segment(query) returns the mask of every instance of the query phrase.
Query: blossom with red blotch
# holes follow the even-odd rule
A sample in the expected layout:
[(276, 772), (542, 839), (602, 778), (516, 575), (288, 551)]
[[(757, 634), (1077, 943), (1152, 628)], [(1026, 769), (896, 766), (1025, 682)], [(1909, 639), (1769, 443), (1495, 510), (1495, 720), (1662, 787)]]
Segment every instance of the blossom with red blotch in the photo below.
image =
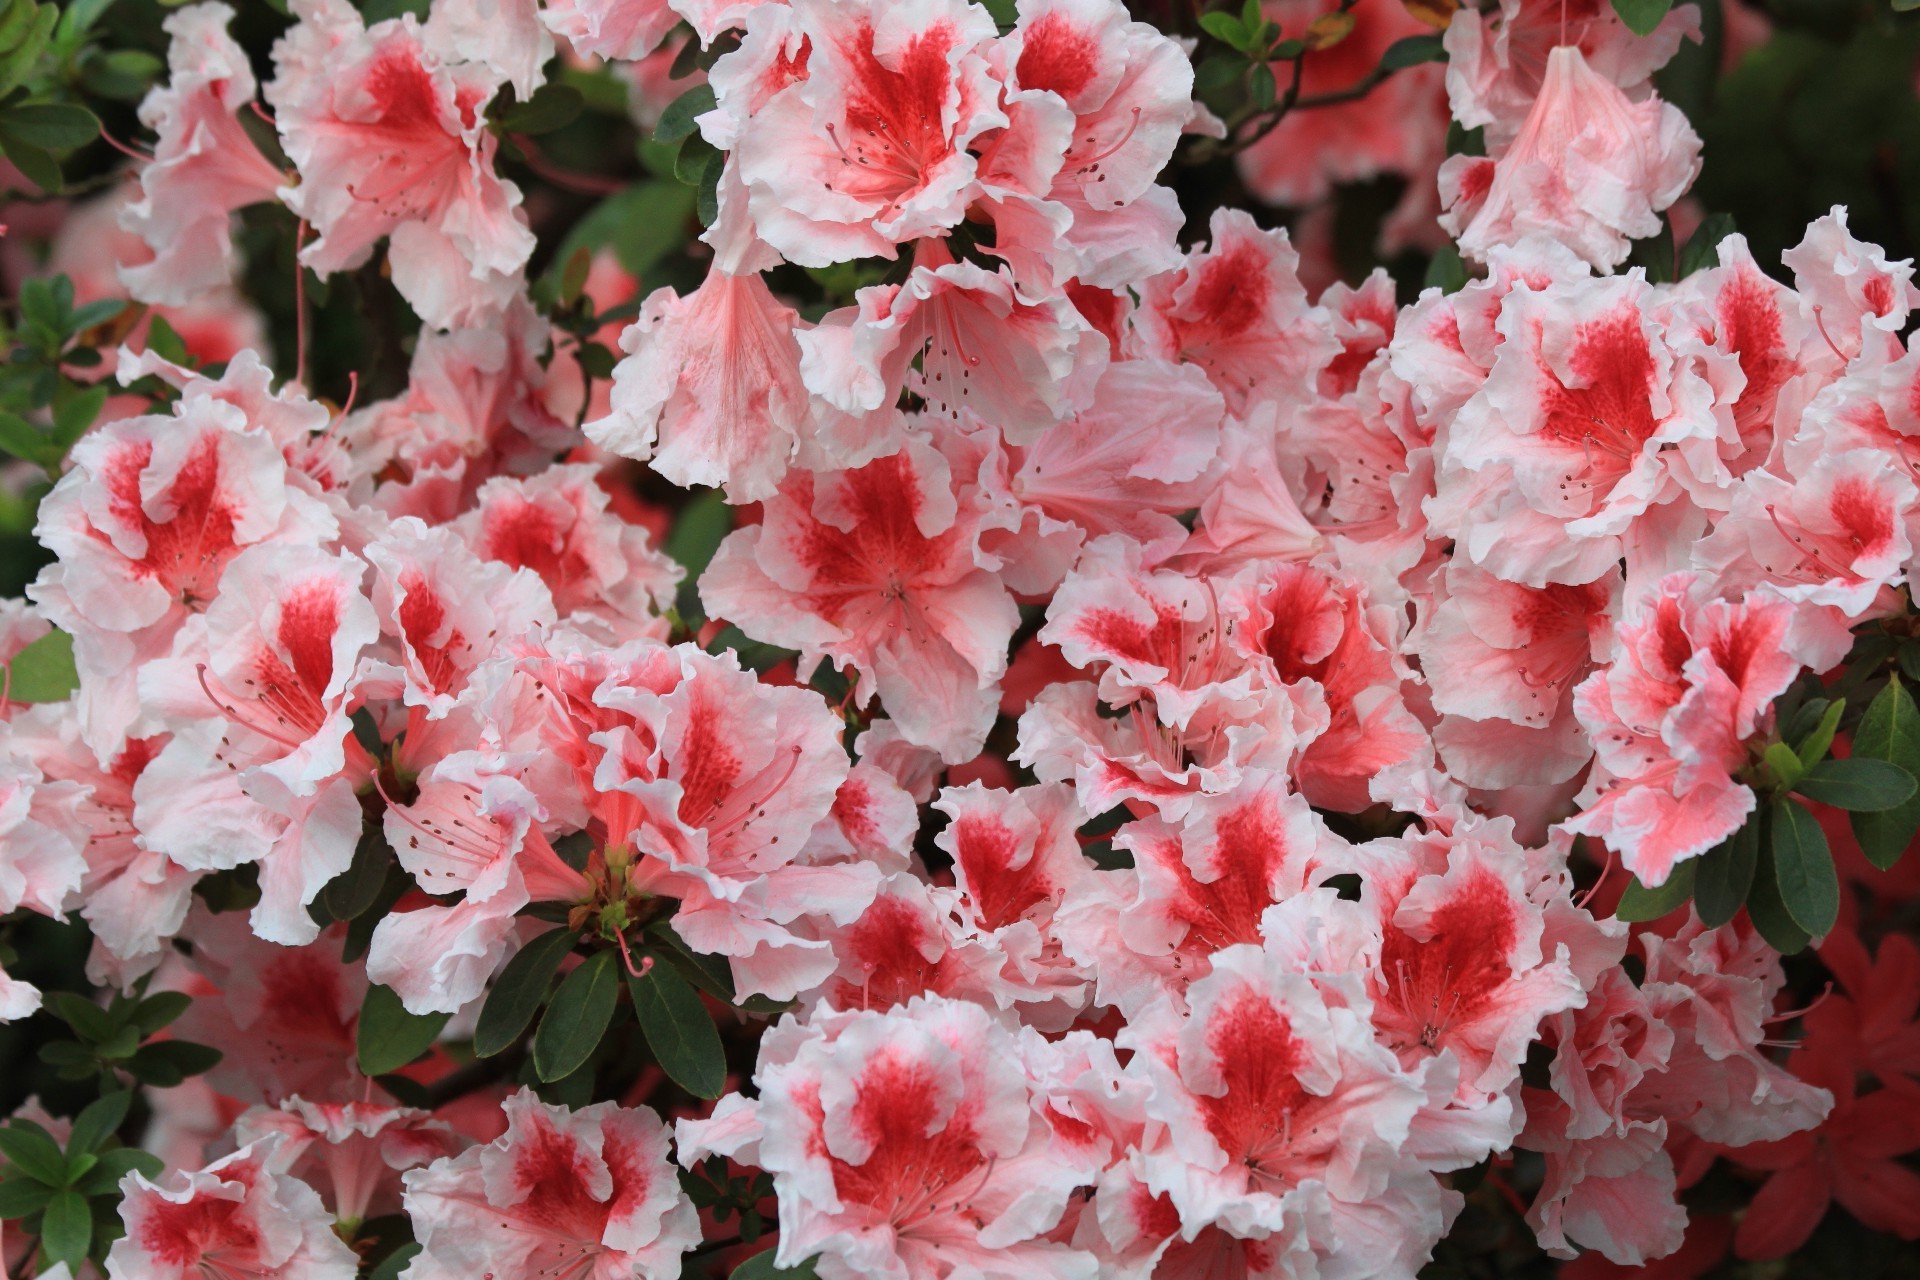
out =
[(404, 1174), (404, 1201), (422, 1250), (406, 1270), (416, 1280), (466, 1280), (478, 1276), (570, 1275), (586, 1280), (663, 1280), (680, 1275), (682, 1255), (700, 1241), (699, 1221), (668, 1160), (669, 1132), (653, 1110), (602, 1103), (578, 1109), (544, 1104), (524, 1088), (504, 1101), (508, 1129), (497, 1140)]

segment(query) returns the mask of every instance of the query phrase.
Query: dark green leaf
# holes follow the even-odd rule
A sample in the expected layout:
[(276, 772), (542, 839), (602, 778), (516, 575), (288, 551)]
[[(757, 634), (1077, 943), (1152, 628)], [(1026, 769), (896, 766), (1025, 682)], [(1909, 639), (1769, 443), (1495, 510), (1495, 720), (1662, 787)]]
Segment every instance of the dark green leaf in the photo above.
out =
[(73, 333), (80, 333), (107, 323), (121, 316), (127, 310), (127, 303), (122, 299), (107, 298), (87, 303), (77, 308), (67, 322)]
[(1812, 814), (1799, 804), (1785, 798), (1774, 801), (1772, 847), (1776, 882), (1782, 903), (1793, 920), (1812, 937), (1822, 937), (1832, 929), (1839, 911), (1839, 884), (1836, 869), (1824, 834)]
[(1839, 760), (1831, 759), (1817, 763), (1795, 787), (1796, 792), (1817, 802), (1854, 812), (1881, 812), (1897, 808), (1913, 797), (1916, 789), (1914, 776), (1900, 766), (1866, 757)]
[(818, 1280), (812, 1258), (793, 1268), (779, 1268), (774, 1265), (777, 1247), (752, 1256), (736, 1267), (730, 1274), (730, 1280)]
[(1636, 876), (1624, 892), (1615, 913), (1618, 919), (1631, 922), (1655, 921), (1683, 906), (1692, 894), (1696, 871), (1695, 862), (1691, 860), (1677, 864), (1662, 885), (1651, 888), (1645, 887)]
[(488, 1058), (508, 1048), (525, 1030), (544, 1001), (558, 966), (577, 944), (578, 934), (569, 929), (556, 929), (532, 939), (507, 962), (494, 982), (478, 1020), (473, 1041), (474, 1054)]
[(665, 542), (664, 550), (687, 570), (677, 598), (678, 610), (691, 627), (704, 618), (697, 586), (698, 578), (731, 528), (733, 515), (720, 491), (712, 490), (697, 496), (681, 510)]
[(673, 101), (662, 113), (653, 135), (656, 141), (669, 144), (681, 141), (692, 135), (697, 128), (696, 119), (714, 108), (717, 102), (714, 91), (709, 84), (702, 84), (688, 90)]
[(536, 91), (528, 101), (507, 107), (496, 119), (496, 124), (504, 133), (534, 136), (555, 131), (570, 123), (580, 115), (584, 105), (583, 94), (572, 86), (550, 81)]
[[(1899, 677), (1895, 675), (1871, 702), (1852, 736), (1852, 758), (1888, 761), (1912, 772), (1920, 769), (1920, 709)], [(1853, 830), (1867, 858), (1883, 870), (1892, 867), (1920, 831), (1920, 794), (1895, 808), (1880, 812), (1855, 813), (1852, 817)]]
[(147, 337), (147, 349), (171, 363), (191, 368), (198, 363), (187, 350), (183, 341), (164, 316), (153, 314), (150, 319)]
[(7, 665), (7, 697), (14, 702), (37, 703), (61, 701), (73, 695), (79, 682), (73, 654), (71, 637), (59, 630), (54, 630), (20, 650)]
[(656, 963), (642, 976), (628, 975), (628, 985), (642, 1031), (655, 1058), (668, 1077), (695, 1096), (712, 1099), (720, 1097), (725, 1088), (726, 1064), (723, 1046), (708, 1011), (691, 985), (672, 965)]
[[(1793, 919), (1787, 910), (1781, 896), (1771, 839), (1762, 839), (1761, 854), (1746, 905), (1750, 917), (1756, 929), (1767, 943), (1783, 955), (1797, 954), (1809, 944), (1810, 936)], [(1768, 836), (1775, 824), (1770, 817), (1766, 823)]]
[(1688, 240), (1682, 252), (1679, 270), (1682, 277), (1716, 266), (1718, 262), (1718, 246), (1738, 229), (1729, 214), (1717, 213), (1705, 218)]
[(18, 38), (0, 48), (0, 79), (0, 98), (10, 93), (33, 73), (42, 53), (51, 39), (60, 16), (58, 6), (53, 4), (36, 5), (17, 0), (8, 8), (9, 16), (17, 14), (26, 20), (12, 34)]
[(16, 105), (0, 113), (0, 127), (11, 137), (48, 151), (70, 150), (85, 145), (99, 135), (100, 123), (87, 109), (67, 103), (30, 102)]
[(1768, 745), (1764, 754), (1765, 761), (1780, 786), (1784, 788), (1791, 788), (1805, 772), (1805, 767), (1797, 753), (1784, 742), (1776, 742)]
[(1671, 9), (1673, 0), (1612, 0), (1614, 9), (1629, 29), (1639, 36), (1646, 36), (1653, 32)]
[(396, 1071), (414, 1061), (430, 1049), (450, 1016), (447, 1012), (418, 1015), (408, 1012), (397, 994), (384, 985), (372, 984), (368, 989), (359, 1018), (357, 1034), (357, 1056), (359, 1068), (363, 1075), (373, 1077)]
[(150, 1037), (178, 1019), (192, 1005), (192, 997), (182, 992), (169, 991), (156, 993), (141, 1000), (133, 1010), (131, 1023), (142, 1038)]
[(1441, 34), (1430, 34), (1405, 37), (1391, 44), (1381, 56), (1380, 66), (1387, 70), (1398, 70), (1429, 62), (1444, 61), (1447, 56)]
[(1199, 25), (1207, 34), (1236, 50), (1244, 50), (1248, 43), (1248, 32), (1236, 15), (1216, 11), (1199, 15)]
[(371, 909), (378, 900), (385, 883), (393, 856), (380, 827), (370, 824), (363, 832), (349, 868), (323, 886), (316, 900), (330, 921), (353, 921)]
[(1425, 287), (1438, 289), (1447, 294), (1455, 293), (1468, 282), (1470, 277), (1464, 261), (1457, 247), (1450, 243), (1443, 246), (1435, 252), (1429, 263), (1424, 282)]
[(589, 957), (562, 980), (541, 1020), (533, 1040), (533, 1059), (537, 1077), (544, 1082), (558, 1081), (572, 1074), (591, 1056), (608, 1029), (617, 1005), (620, 962), (612, 951), (601, 951)]
[(203, 1073), (219, 1063), (223, 1055), (214, 1047), (189, 1041), (167, 1040), (143, 1046), (127, 1060), (126, 1069), (138, 1080), (157, 1087), (173, 1087), (191, 1076)]
[(1803, 765), (1809, 768), (1826, 757), (1845, 709), (1845, 699), (1834, 699), (1825, 704), (1815, 728), (1803, 738), (1795, 743), (1795, 753)]
[(101, 1152), (97, 1163), (75, 1187), (82, 1194), (91, 1197), (113, 1193), (129, 1172), (138, 1171), (150, 1179), (157, 1178), (163, 1170), (164, 1164), (157, 1156), (136, 1148), (122, 1147)]
[(646, 181), (630, 186), (602, 201), (573, 227), (556, 252), (555, 263), (564, 265), (578, 249), (612, 248), (625, 272), (643, 278), (652, 273), (659, 262), (686, 241), (686, 220), (695, 208), (697, 193), (674, 181)]
[(65, 1159), (57, 1143), (39, 1125), (16, 1118), (0, 1129), (0, 1151), (18, 1172), (52, 1186), (65, 1185)]
[(132, 1098), (132, 1091), (123, 1089), (105, 1094), (84, 1108), (75, 1119), (67, 1145), (68, 1154), (95, 1151), (117, 1132), (126, 1119)]
[(58, 1189), (28, 1177), (16, 1175), (0, 1181), (0, 1220), (18, 1220), (43, 1209)]
[[(397, 1280), (410, 1262), (422, 1252), (422, 1246), (415, 1242), (409, 1242), (402, 1245), (370, 1271), (367, 1276), (367, 1280)], [(697, 43), (689, 40), (689, 44)]]
[(730, 966), (723, 957), (694, 952), (673, 929), (670, 920), (659, 920), (649, 925), (646, 932), (655, 942), (655, 949), (676, 965), (696, 987), (727, 1003), (733, 1003), (735, 998)]
[(703, 227), (711, 227), (718, 219), (719, 182), (724, 172), (724, 156), (716, 152), (701, 174), (696, 203), (696, 213)]
[(85, 1197), (75, 1190), (65, 1190), (52, 1197), (44, 1211), (41, 1228), (40, 1241), (43, 1252), (49, 1260), (77, 1267), (88, 1251), (92, 1243), (93, 1221), (91, 1209)]
[(84, 1040), (97, 1043), (107, 1039), (122, 1025), (121, 1021), (86, 997), (74, 992), (63, 992), (50, 993), (46, 998), (47, 1007), (69, 1025)]
[(1761, 821), (1756, 813), (1733, 835), (1702, 857), (1695, 876), (1694, 905), (1705, 924), (1716, 928), (1730, 921), (1745, 903), (1752, 885), (1760, 851)]
[(1271, 65), (1265, 62), (1259, 62), (1253, 66), (1249, 80), (1249, 91), (1254, 106), (1260, 110), (1265, 111), (1275, 105), (1277, 89), (1275, 77)]
[(46, 434), (15, 413), (0, 412), (0, 450), (48, 469), (58, 463), (62, 453)]

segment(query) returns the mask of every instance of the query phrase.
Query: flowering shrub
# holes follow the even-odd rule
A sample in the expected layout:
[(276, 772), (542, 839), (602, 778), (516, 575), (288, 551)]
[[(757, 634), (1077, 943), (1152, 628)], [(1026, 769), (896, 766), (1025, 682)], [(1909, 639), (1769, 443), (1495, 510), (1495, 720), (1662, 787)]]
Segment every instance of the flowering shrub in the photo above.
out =
[(1913, 930), (1920, 806), (1920, 368), (1906, 210), (1828, 201), (1845, 183), (1742, 197), (1768, 164), (1754, 130), (1845, 83), (1860, 116), (1812, 141), (1840, 153), (1892, 120), (1860, 170), (1895, 194), (1919, 129), (1916, 29), (1879, 2), (1823, 22), (1714, 0), (1260, 0), (1208, 10), (1113, 0), (292, 0), (266, 5), (11, 0), (0, 11), (0, 128), (12, 297), (0, 414), (12, 597), (0, 610), (0, 1266), (10, 1278), (1035, 1280), (1701, 1274), (1764, 1262), (1895, 1276), (1920, 1263), (1920, 961)]

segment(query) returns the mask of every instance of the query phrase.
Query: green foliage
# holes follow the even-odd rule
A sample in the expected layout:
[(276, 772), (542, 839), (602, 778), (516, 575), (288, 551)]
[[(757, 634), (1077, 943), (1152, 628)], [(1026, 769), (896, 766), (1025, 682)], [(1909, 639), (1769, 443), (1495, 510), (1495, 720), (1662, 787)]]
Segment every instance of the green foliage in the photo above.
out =
[(1685, 905), (1694, 889), (1696, 866), (1693, 861), (1677, 864), (1662, 885), (1649, 889), (1636, 877), (1627, 887), (1616, 910), (1617, 919), (1636, 922), (1656, 920)]
[(746, 1260), (732, 1271), (730, 1280), (817, 1280), (817, 1274), (810, 1260), (794, 1268), (777, 1268), (773, 1262), (776, 1250), (767, 1250)]
[[(1920, 710), (1899, 675), (1894, 674), (1871, 703), (1851, 739), (1854, 759), (1887, 761), (1920, 778)], [(1854, 812), (1851, 816), (1852, 829), (1868, 859), (1883, 870), (1892, 868), (1920, 830), (1920, 794), (1897, 805), (1880, 810)]]
[(641, 975), (629, 974), (627, 983), (639, 1024), (656, 1061), (672, 1080), (697, 1097), (718, 1098), (724, 1090), (726, 1070), (724, 1050), (711, 1018), (696, 992), (675, 966), (656, 962)]
[(395, 1072), (416, 1060), (430, 1050), (451, 1015), (444, 1013), (419, 1015), (409, 1012), (391, 989), (381, 984), (370, 984), (359, 1015), (356, 1041), (357, 1063), (362, 1074), (371, 1078)]
[(153, 1039), (182, 1015), (190, 1005), (191, 998), (175, 991), (144, 995), (144, 980), (128, 993), (115, 994), (104, 1006), (76, 992), (53, 992), (46, 997), (46, 1007), (72, 1031), (72, 1037), (52, 1040), (43, 1046), (39, 1056), (63, 1079), (73, 1081), (97, 1079), (105, 1092), (123, 1089), (128, 1080), (157, 1087), (171, 1087), (218, 1064), (222, 1054), (213, 1047), (178, 1039)]
[(1673, 0), (1612, 0), (1613, 8), (1630, 30), (1641, 36), (1651, 34), (1672, 8)]
[(11, 348), (8, 362), (0, 368), (0, 449), (57, 475), (71, 446), (95, 422), (110, 388), (85, 372), (100, 363), (94, 339), (126, 313), (128, 304), (114, 298), (76, 306), (72, 281), (62, 274), (48, 279), (30, 279), (21, 285), (17, 323), (0, 331)]
[(612, 951), (600, 951), (589, 957), (563, 979), (543, 1015), (533, 1041), (533, 1061), (538, 1078), (543, 1082), (559, 1081), (577, 1071), (596, 1050), (611, 1024), (618, 1002), (620, 961)]
[(1783, 797), (1776, 799), (1771, 816), (1772, 836), (1770, 844), (1775, 880), (1782, 905), (1795, 924), (1812, 937), (1824, 936), (1833, 927), (1838, 915), (1840, 890), (1837, 873), (1825, 835), (1811, 812), (1793, 800)]
[(121, 1145), (118, 1135), (127, 1124), (134, 1096), (132, 1089), (117, 1088), (102, 1094), (75, 1115), (64, 1147), (44, 1126), (16, 1115), (0, 1131), (0, 1218), (17, 1219), (25, 1232), (38, 1235), (44, 1261), (77, 1268), (91, 1256), (97, 1263), (117, 1233), (120, 1180), (135, 1171), (154, 1178), (161, 1172), (161, 1161), (149, 1153)]
[(39, 703), (60, 701), (72, 696), (79, 683), (70, 636), (56, 629), (25, 646), (6, 665), (6, 696), (8, 700), (23, 703)]
[(549, 989), (562, 961), (578, 945), (579, 933), (563, 927), (541, 935), (526, 944), (508, 961), (494, 982), (475, 1028), (473, 1049), (477, 1056), (490, 1057), (499, 1054), (520, 1038), (546, 1000)]

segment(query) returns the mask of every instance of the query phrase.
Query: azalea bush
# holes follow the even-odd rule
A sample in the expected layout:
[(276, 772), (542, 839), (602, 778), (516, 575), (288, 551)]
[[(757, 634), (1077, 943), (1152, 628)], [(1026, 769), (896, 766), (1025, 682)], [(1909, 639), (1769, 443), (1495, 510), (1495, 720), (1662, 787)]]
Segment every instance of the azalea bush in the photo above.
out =
[(1201, 0), (235, 0), (0, 3), (0, 326), (0, 1154), (0, 1266), (7, 1278), (1123, 1280), (1911, 1275), (1920, 1269), (1920, 608), (1920, 353), (1906, 344), (1920, 301), (1920, 23), (1911, 0)]

